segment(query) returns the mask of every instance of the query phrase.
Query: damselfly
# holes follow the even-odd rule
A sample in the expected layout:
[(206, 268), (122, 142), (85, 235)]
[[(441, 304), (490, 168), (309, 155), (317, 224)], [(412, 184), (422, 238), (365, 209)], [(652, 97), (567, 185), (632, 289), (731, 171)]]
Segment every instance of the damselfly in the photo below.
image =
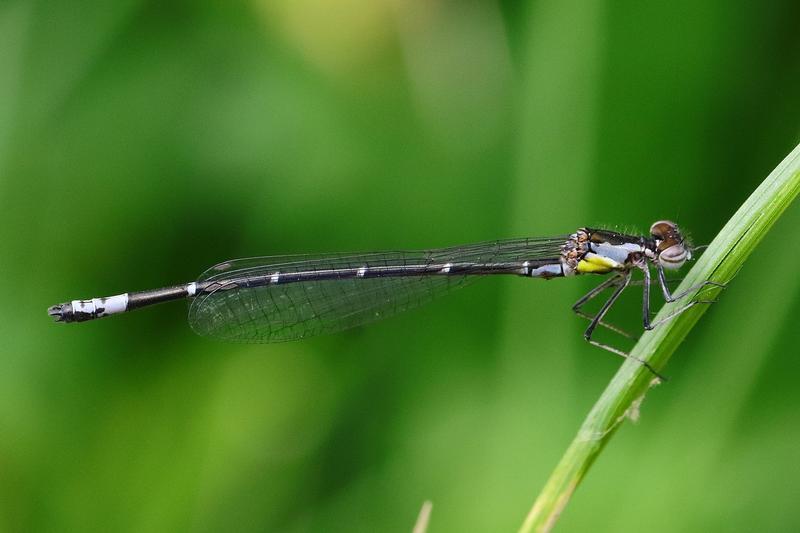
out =
[[(655, 269), (664, 300), (673, 302), (695, 293), (705, 285), (719, 285), (707, 280), (674, 295), (668, 287), (665, 270), (678, 270), (691, 256), (692, 250), (676, 224), (670, 221), (658, 221), (651, 226), (649, 236), (628, 235), (605, 229), (581, 228), (569, 235), (560, 237), (512, 239), (424, 251), (389, 252), (262, 257), (227, 261), (210, 268), (194, 282), (165, 288), (69, 302), (50, 307), (47, 312), (60, 322), (82, 322), (173, 300), (190, 298), (189, 323), (196, 333), (236, 342), (273, 342), (294, 340), (337, 331), (364, 324), (416, 307), (444, 293), (484, 276), (504, 274), (547, 279), (588, 274), (612, 274), (609, 278), (574, 303), (573, 311), (591, 321), (583, 336), (592, 344), (625, 357), (627, 352), (592, 339), (597, 325), (624, 333), (602, 320), (631, 282), (633, 271), (643, 272), (643, 326), (647, 331), (661, 322), (651, 322), (650, 304), (651, 266)], [(596, 314), (584, 313), (582, 306), (609, 287), (615, 289)], [(660, 321), (670, 319), (704, 300), (691, 300)]]

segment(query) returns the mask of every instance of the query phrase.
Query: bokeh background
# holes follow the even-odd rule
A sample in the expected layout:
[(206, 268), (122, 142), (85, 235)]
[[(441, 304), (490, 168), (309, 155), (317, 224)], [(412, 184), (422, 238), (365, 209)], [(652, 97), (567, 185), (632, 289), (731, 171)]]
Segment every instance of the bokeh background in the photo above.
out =
[[(44, 311), (52, 303), (187, 282), (216, 262), (235, 257), (307, 252), (427, 248), (500, 238), (568, 233), (582, 224), (645, 230), (654, 219), (674, 218), (706, 244), (754, 188), (800, 139), (800, 4), (793, 0), (764, 2), (521, 2), (398, 0), (200, 2), (62, 2), (6, 0), (0, 4), (0, 266), (0, 530), (15, 531), (409, 531), (424, 500), (434, 502), (430, 532), (516, 530), (581, 421), (621, 361), (582, 342), (583, 323), (568, 307), (597, 280), (486, 280), (414, 312), (347, 333), (282, 345), (230, 345), (192, 335), (181, 302), (81, 326), (53, 325)], [(575, 495), (559, 523), (562, 531), (798, 531), (800, 524), (800, 402), (797, 318), (800, 205), (789, 210), (673, 358), (666, 372), (672, 380), (649, 394), (637, 423), (622, 427)], [(616, 322), (636, 329), (640, 303), (635, 290), (613, 315)]]

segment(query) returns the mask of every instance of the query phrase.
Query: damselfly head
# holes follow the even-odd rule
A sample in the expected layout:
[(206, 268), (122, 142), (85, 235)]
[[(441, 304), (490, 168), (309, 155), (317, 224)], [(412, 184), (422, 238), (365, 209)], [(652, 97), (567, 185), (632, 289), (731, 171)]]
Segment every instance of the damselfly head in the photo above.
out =
[(675, 270), (680, 268), (687, 260), (691, 259), (691, 253), (676, 223), (666, 220), (662, 220), (654, 223), (650, 228), (650, 232), (656, 243), (657, 260), (665, 269)]

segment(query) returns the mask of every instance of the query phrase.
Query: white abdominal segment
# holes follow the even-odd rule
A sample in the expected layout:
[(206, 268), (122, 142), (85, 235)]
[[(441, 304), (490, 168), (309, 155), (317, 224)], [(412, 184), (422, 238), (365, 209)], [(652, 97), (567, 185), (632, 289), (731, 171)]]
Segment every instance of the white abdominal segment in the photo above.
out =
[(76, 313), (85, 313), (98, 318), (114, 314), (122, 313), (127, 310), (128, 302), (128, 293), (104, 298), (94, 298), (90, 300), (76, 300), (71, 302), (73, 309)]

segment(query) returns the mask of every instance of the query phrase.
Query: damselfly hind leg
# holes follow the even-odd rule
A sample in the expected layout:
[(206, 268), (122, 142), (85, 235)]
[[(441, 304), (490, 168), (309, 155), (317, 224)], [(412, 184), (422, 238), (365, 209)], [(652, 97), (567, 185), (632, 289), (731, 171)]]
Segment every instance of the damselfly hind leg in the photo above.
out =
[[(596, 315), (591, 318), (591, 323), (583, 334), (586, 341), (595, 346), (606, 350), (627, 359), (633, 359), (641, 364), (662, 381), (666, 381), (666, 378), (657, 372), (648, 362), (633, 356), (617, 348), (597, 341), (592, 338), (593, 333), (597, 326), (603, 324), (602, 320), (625, 289), (627, 288), (631, 281), (632, 272), (630, 270), (602, 283), (596, 287), (575, 304), (572, 309), (578, 308), (577, 313), (581, 306), (608, 287), (616, 286), (616, 289), (603, 305)], [(618, 332), (618, 328), (608, 328)]]
[[(594, 288), (582, 297), (573, 305), (572, 309), (577, 315), (590, 321), (594, 320), (594, 316), (583, 311), (582, 307), (591, 300), (598, 296), (605, 289), (616, 286), (621, 283), (624, 277), (623, 275), (617, 275), (608, 279)], [(638, 336), (632, 334), (617, 326), (601, 320), (598, 325), (632, 340), (638, 340)], [(659, 282), (656, 280), (648, 279), (648, 281), (642, 280), (631, 280), (628, 286), (642, 286), (646, 283), (649, 285)], [(666, 284), (675, 284), (681, 282), (682, 278), (666, 279)], [(657, 324), (663, 323), (661, 319)], [(652, 329), (646, 327), (644, 329)], [(649, 313), (652, 315), (656, 313)]]
[[(614, 287), (624, 282), (624, 275), (616, 275), (606, 280), (591, 290), (577, 301), (571, 308), (577, 315), (590, 321), (594, 321), (596, 317), (585, 312), (581, 309), (586, 303), (593, 299), (606, 289), (610, 287)], [(637, 337), (616, 326), (599, 320), (596, 325), (599, 325), (617, 333), (629, 339), (636, 340)]]

